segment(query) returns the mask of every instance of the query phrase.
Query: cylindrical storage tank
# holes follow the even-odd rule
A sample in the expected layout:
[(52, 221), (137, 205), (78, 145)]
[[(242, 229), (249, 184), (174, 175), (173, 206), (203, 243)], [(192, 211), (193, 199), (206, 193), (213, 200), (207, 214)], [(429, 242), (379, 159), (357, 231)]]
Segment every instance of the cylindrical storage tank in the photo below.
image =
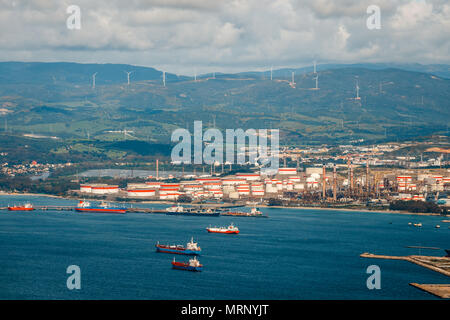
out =
[(278, 170), (278, 174), (281, 175), (293, 175), (297, 174), (297, 169), (295, 168), (279, 168)]
[(269, 184), (267, 185), (266, 186), (266, 193), (277, 193), (278, 191), (277, 187), (275, 185)]
[(240, 197), (238, 192), (230, 192), (229, 197), (231, 199), (239, 199), (239, 197)]
[(80, 192), (89, 193), (93, 192), (92, 191), (91, 186), (89, 185), (80, 185)]
[(128, 197), (151, 197), (156, 195), (156, 190), (152, 189), (128, 189), (127, 192)]
[(295, 184), (294, 187), (295, 190), (304, 190), (304, 184)]
[(97, 186), (92, 185), (91, 187), (92, 193), (97, 194), (109, 194), (118, 193), (119, 189), (117, 185), (116, 186), (110, 185), (95, 185)]
[(264, 196), (264, 190), (252, 190), (252, 195), (255, 196)]

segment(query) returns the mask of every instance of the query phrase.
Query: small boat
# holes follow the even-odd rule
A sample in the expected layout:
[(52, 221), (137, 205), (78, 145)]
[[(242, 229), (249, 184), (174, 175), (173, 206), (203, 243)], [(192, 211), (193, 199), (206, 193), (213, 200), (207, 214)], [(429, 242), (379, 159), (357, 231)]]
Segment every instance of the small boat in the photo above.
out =
[(197, 243), (193, 241), (193, 238), (191, 238), (191, 241), (187, 243), (186, 247), (185, 247), (181, 245), (163, 245), (159, 244), (159, 242), (155, 245), (156, 249), (156, 252), (167, 253), (177, 254), (188, 255), (200, 255), (201, 251), (201, 249), (197, 244)]
[(440, 225), (436, 225), (435, 228), (440, 228)]
[(103, 202), (100, 205), (96, 206), (91, 205), (91, 203), (87, 201), (80, 201), (75, 209), (76, 211), (81, 212), (87, 212), (108, 213), (118, 213), (122, 214), (126, 213), (126, 208), (121, 207), (111, 206), (110, 204)]
[(172, 264), (172, 268), (174, 269), (190, 271), (194, 271), (198, 272), (202, 271), (203, 267), (203, 265), (199, 263), (201, 262), (195, 257), (191, 259), (189, 259), (189, 262), (179, 262), (175, 261), (175, 258), (173, 259)]
[(232, 234), (237, 234), (239, 233), (239, 229), (232, 224), (234, 223), (231, 223), (230, 226), (226, 227), (209, 227), (205, 229), (210, 233), (215, 233)]
[(11, 211), (33, 211), (34, 209), (31, 203), (26, 203), (23, 205), (19, 206), (13, 205), (15, 206), (8, 206), (8, 210)]
[(410, 223), (409, 221), (408, 225), (412, 225), (411, 221)]
[(422, 224), (420, 223), (414, 223), (413, 225), (416, 227), (422, 227)]

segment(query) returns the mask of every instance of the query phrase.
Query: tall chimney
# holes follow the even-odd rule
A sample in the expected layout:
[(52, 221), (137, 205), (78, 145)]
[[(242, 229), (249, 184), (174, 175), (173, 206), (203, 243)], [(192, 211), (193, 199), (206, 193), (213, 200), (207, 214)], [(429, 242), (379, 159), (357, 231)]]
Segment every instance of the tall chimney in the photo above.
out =
[(159, 179), (159, 159), (157, 159), (156, 162), (156, 179)]
[(337, 200), (337, 181), (336, 177), (337, 179), (336, 172), (336, 165), (334, 165), (333, 170), (333, 199), (335, 203)]
[(369, 182), (369, 159), (367, 159), (366, 168), (366, 185), (367, 195), (369, 196), (370, 191), (369, 188), (370, 187)]
[(322, 188), (323, 194), (322, 196), (324, 200), (326, 197), (326, 169), (324, 164), (323, 166), (323, 174), (321, 175), (323, 175), (322, 179), (323, 177)]

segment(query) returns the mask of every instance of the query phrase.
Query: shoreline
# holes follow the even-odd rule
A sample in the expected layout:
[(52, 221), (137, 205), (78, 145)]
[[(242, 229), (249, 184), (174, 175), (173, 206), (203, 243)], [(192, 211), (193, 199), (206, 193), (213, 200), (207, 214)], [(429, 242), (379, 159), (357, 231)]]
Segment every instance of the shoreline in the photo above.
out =
[[(361, 208), (347, 208), (325, 207), (303, 206), (299, 207), (279, 206), (271, 206), (261, 204), (256, 207), (267, 208), (289, 209), (298, 210), (313, 210), (354, 212), (375, 213), (398, 214), (420, 216), (434, 216), (449, 217), (447, 216), (435, 213), (417, 213), (405, 211), (387, 210), (373, 210)], [(20, 193), (8, 192), (1, 192), (0, 196), (35, 196), (55, 198), (63, 199), (80, 200), (84, 200), (84, 198), (67, 196), (61, 196), (46, 194)], [(172, 205), (176, 203), (170, 201), (159, 200), (143, 201), (135, 201), (131, 200), (129, 201), (114, 201), (112, 202), (125, 203), (158, 204), (163, 204)], [(89, 199), (88, 200), (99, 201), (102, 199)], [(187, 203), (183, 205), (197, 205), (195, 204)], [(253, 206), (247, 205), (242, 206), (245, 207), (251, 207)]]

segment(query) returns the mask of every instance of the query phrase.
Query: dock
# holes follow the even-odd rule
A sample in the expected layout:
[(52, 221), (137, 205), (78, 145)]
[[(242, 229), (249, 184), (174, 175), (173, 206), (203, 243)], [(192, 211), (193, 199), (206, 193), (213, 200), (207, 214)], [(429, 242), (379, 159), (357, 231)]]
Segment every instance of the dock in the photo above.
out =
[(420, 256), (416, 255), (404, 256), (399, 256), (377, 255), (369, 253), (364, 253), (359, 256), (365, 258), (385, 259), (392, 260), (402, 260), (410, 262), (450, 277), (450, 259), (446, 257), (428, 256)]
[(450, 299), (450, 284), (426, 284), (410, 283), (410, 285), (424, 291), (434, 295), (440, 298), (446, 299)]
[[(428, 256), (420, 256), (416, 255), (404, 256), (399, 256), (379, 255), (368, 253), (364, 253), (359, 256), (365, 258), (385, 259), (390, 260), (402, 260), (410, 262), (431, 270), (445, 275), (450, 277), (450, 258), (446, 257)], [(424, 284), (410, 283), (410, 285), (437, 296), (446, 299), (450, 298), (450, 284)]]

